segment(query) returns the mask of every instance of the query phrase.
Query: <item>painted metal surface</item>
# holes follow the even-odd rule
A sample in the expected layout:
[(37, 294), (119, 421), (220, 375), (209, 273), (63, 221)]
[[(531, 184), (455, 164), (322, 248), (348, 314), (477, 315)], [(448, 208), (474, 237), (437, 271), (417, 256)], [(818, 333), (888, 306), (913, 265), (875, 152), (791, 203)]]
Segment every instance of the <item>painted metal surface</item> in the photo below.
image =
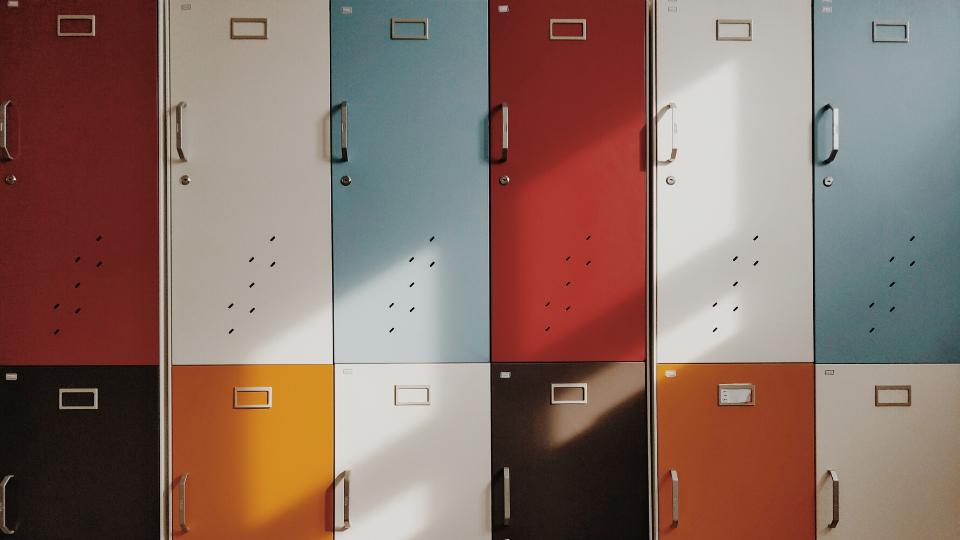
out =
[[(470, 540), (490, 540), (490, 409), (489, 364), (448, 364), (336, 364), (335, 369), (336, 485), (334, 489), (335, 535), (340, 540), (401, 540), (409, 538), (444, 540), (451, 538)], [(344, 471), (350, 471), (349, 501), (344, 501)], [(350, 526), (343, 531), (346, 512)]]
[[(33, 540), (80, 538), (156, 538), (160, 535), (159, 452), (158, 368), (153, 366), (8, 366), (0, 369), (0, 478), (14, 476), (6, 486), (4, 521), (13, 538)], [(88, 389), (74, 392), (61, 398), (61, 390)], [(96, 390), (96, 403), (90, 390)]]
[[(648, 537), (648, 474), (646, 422), (645, 363), (532, 363), (492, 364), (491, 380), (493, 436), (491, 466), (494, 540), (521, 538), (533, 540), (595, 538), (622, 540)], [(587, 385), (581, 393), (576, 387), (557, 388), (556, 384)], [(504, 468), (509, 468), (509, 488), (504, 481)], [(504, 500), (509, 491), (509, 504)]]
[[(330, 488), (333, 482), (333, 365), (239, 365), (235, 366), (174, 366), (172, 381), (172, 455), (171, 500), (179, 501), (182, 477), (186, 473), (184, 522), (190, 531), (185, 533), (180, 527), (177, 502), (173, 507), (174, 536), (195, 539), (256, 539), (268, 537), (332, 540)], [(234, 407), (234, 388), (271, 388), (272, 402), (269, 408)], [(248, 397), (241, 397), (239, 405), (265, 405), (266, 399), (262, 392), (252, 391)]]
[[(657, 366), (659, 530), (660, 538), (676, 540), (709, 538), (720, 539), (759, 538), (808, 539), (813, 536), (815, 500), (809, 484), (814, 470), (814, 383), (813, 364), (661, 364)], [(730, 383), (753, 386), (752, 405), (731, 406), (719, 387)], [(680, 479), (677, 504), (673, 503), (672, 470)], [(675, 506), (679, 517), (677, 524), (673, 524)]]
[[(329, 51), (327, 2), (300, 1), (274, 2), (255, 0), (228, 2), (201, 0), (170, 7), (170, 88), (169, 133), (171, 236), (172, 360), (174, 364), (296, 364), (332, 362), (332, 290), (328, 131)], [(236, 39), (237, 35), (255, 36), (264, 31), (267, 39)], [(265, 19), (266, 23), (242, 23), (231, 19)], [(178, 140), (185, 160), (176, 151)]]
[[(960, 105), (955, 95), (960, 65), (960, 4), (946, 0), (918, 3), (872, 0), (839, 5), (827, 13), (818, 2), (814, 7), (815, 100), (813, 114), (816, 128), (814, 189), (816, 245), (816, 360), (823, 363), (932, 363), (960, 361), (960, 224)], [(827, 105), (839, 111), (839, 150), (828, 164), (834, 146), (833, 113)], [(906, 38), (909, 24), (909, 41), (879, 41)]]
[[(0, 102), (6, 103), (6, 149), (0, 152), (0, 276), (0, 365), (156, 365), (159, 361), (159, 239), (157, 149), (157, 2), (140, 0), (117, 3), (97, 0), (4, 3), (0, 8), (0, 47), (4, 51)], [(58, 35), (58, 24), (64, 34), (88, 32), (96, 22), (95, 36)], [(86, 15), (94, 19), (57, 21), (60, 15)]]
[[(957, 466), (960, 435), (960, 365), (880, 365), (818, 364), (816, 368), (816, 440), (817, 538), (835, 540), (862, 539), (888, 540), (910, 538), (950, 539), (960, 537), (960, 470)], [(836, 472), (839, 482), (838, 519), (835, 528), (828, 527), (834, 517), (831, 470)], [(877, 386), (911, 386), (909, 406), (905, 406), (906, 391), (888, 390), (889, 396), (878, 393)]]
[[(403, 0), (386, 3), (375, 0), (359, 0), (346, 6), (331, 5), (333, 205), (335, 352), (338, 363), (388, 362), (489, 362), (489, 265), (486, 112), (488, 89), (486, 3), (478, 0)], [(347, 151), (343, 149), (341, 105), (346, 102)], [(428, 19), (428, 23), (399, 23), (393, 19)], [(428, 39), (391, 39), (393, 29), (397, 35)]]
[(506, 5), (490, 2), (491, 263), (492, 357), (494, 362), (643, 361), (646, 355), (646, 142), (645, 55), (646, 11), (644, 3), (625, 0), (594, 2), (583, 0), (526, 0)]
[(810, 3), (799, 1), (781, 2), (681, 0), (656, 2), (657, 135), (656, 224), (656, 352), (661, 363), (813, 362), (813, 240), (810, 175), (812, 170), (809, 108), (812, 84)]

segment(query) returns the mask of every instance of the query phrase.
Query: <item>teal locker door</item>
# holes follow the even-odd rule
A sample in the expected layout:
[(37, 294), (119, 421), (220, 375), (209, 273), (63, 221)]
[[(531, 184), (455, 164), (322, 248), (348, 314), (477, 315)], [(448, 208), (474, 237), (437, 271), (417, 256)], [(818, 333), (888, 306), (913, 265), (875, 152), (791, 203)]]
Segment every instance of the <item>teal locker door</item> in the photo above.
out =
[(876, 0), (833, 3), (814, 1), (815, 100), (815, 331), (816, 361), (820, 363), (927, 363), (960, 361), (960, 136), (960, 5), (954, 0), (929, 0), (922, 2)]
[(397, 1), (353, 0), (331, 4), (333, 209), (335, 358), (337, 363), (444, 362), (489, 362), (488, 120), (487, 23), (486, 2), (474, 0), (403, 0)]

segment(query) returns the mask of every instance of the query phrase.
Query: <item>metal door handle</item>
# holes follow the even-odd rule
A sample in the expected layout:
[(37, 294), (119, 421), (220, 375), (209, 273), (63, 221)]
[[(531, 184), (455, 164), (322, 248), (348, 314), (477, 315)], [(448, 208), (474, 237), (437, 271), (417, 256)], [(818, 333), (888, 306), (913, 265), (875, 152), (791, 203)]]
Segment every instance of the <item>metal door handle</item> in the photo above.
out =
[(9, 99), (0, 104), (0, 158), (12, 160), (18, 157), (11, 154), (8, 144), (8, 108), (13, 104)]
[(179, 521), (180, 527), (183, 532), (187, 532), (190, 530), (185, 521), (185, 487), (189, 474), (188, 472), (181, 475), (179, 486)]
[(504, 487), (504, 526), (509, 526), (511, 518), (510, 505), (510, 474), (509, 467), (503, 467)]
[(828, 524), (828, 528), (836, 528), (839, 522), (840, 517), (839, 514), (839, 504), (840, 506), (839, 493), (840, 485), (837, 472), (833, 470), (828, 471), (832, 479), (833, 495), (833, 514), (832, 521)]
[(0, 483), (0, 531), (7, 535), (14, 534), (15, 530), (8, 529), (6, 522), (6, 489), (8, 482), (15, 476), (11, 475), (7, 475)]
[(343, 101), (341, 104), (341, 141), (342, 159), (344, 162), (348, 161), (348, 147), (347, 106), (347, 102)]
[(675, 528), (678, 527), (679, 521), (679, 504), (678, 493), (679, 485), (678, 474), (676, 470), (670, 470), (670, 473), (672, 481), (672, 522), (671, 527)]
[(506, 162), (508, 158), (508, 143), (509, 133), (508, 110), (508, 104), (504, 101), (502, 104), (502, 157), (501, 162)]
[(830, 104), (826, 104), (826, 108), (831, 110), (832, 116), (832, 149), (830, 155), (823, 162), (825, 165), (834, 161), (839, 151), (839, 109), (834, 107)]
[(184, 126), (183, 109), (187, 106), (186, 102), (181, 101), (176, 107), (176, 147), (179, 157), (183, 161), (187, 161), (183, 148), (182, 135), (185, 128)]
[[(344, 524), (341, 530), (344, 531), (350, 528), (350, 521), (349, 517), (350, 507), (350, 483), (351, 471), (344, 471), (344, 501), (343, 506)], [(347, 104), (344, 101), (344, 106)]]
[(677, 128), (676, 123), (676, 116), (675, 112), (677, 107), (676, 103), (670, 103), (664, 107), (658, 115), (657, 121), (665, 115), (667, 110), (670, 110), (671, 114), (671, 152), (670, 157), (661, 163), (671, 163), (675, 161), (677, 156), (678, 150), (676, 142), (676, 132)]

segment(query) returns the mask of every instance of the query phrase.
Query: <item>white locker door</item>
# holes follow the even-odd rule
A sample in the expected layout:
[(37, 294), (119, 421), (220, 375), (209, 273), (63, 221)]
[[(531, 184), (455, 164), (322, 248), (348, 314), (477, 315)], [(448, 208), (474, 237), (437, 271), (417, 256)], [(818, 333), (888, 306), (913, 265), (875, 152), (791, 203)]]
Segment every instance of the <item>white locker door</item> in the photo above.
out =
[[(960, 538), (960, 365), (916, 364), (867, 365), (818, 364), (816, 379), (817, 513), (817, 536), (825, 540), (900, 540), (908, 538), (943, 540)], [(834, 516), (834, 482), (830, 471), (834, 471), (839, 481), (838, 515)], [(834, 528), (830, 526), (835, 517), (839, 518)]]
[[(335, 369), (335, 536), (342, 540), (489, 540), (491, 535), (490, 498), (491, 423), (490, 414), (490, 364), (336, 364)], [(345, 529), (345, 513), (350, 527)], [(344, 490), (350, 490), (345, 502)]]
[(172, 354), (174, 364), (281, 364), (330, 363), (332, 359), (332, 280), (329, 131), (329, 14), (327, 1), (289, 0), (192, 0), (170, 6), (170, 77), (169, 142), (171, 214), (170, 226), (171, 242)]
[(760, 0), (657, 0), (656, 9), (657, 174), (655, 188), (656, 212), (656, 343), (659, 362), (813, 362), (811, 154), (811, 113), (812, 72), (810, 3), (799, 0), (770, 1)]

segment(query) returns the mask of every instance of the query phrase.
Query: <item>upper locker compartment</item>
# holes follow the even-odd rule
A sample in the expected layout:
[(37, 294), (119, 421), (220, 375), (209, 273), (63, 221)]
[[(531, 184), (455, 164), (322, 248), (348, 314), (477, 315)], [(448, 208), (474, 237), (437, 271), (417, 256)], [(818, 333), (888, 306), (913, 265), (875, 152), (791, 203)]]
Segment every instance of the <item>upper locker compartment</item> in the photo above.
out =
[(815, 98), (813, 107), (816, 169), (813, 181), (815, 211), (816, 359), (822, 363), (955, 363), (960, 361), (960, 181), (960, 127), (960, 104), (954, 91), (960, 80), (960, 3), (942, 0), (914, 3), (889, 0), (865, 0), (827, 10), (818, 1), (814, 7)]
[(338, 363), (384, 363), (489, 362), (488, 164), (486, 103), (488, 94), (486, 2), (475, 0), (457, 1), (419, 0), (392, 1), (362, 0), (331, 4), (333, 215), (336, 357)]
[(812, 171), (809, 110), (812, 71), (809, 2), (665, 0), (657, 2), (656, 213), (657, 352), (660, 363), (813, 362), (813, 241), (810, 175)]
[(646, 170), (645, 3), (622, 0), (601, 1), (499, 0), (490, 3), (490, 59), (492, 356), (495, 362), (643, 361), (646, 353)]
[(328, 12), (326, 2), (219, 2), (199, 0), (170, 7), (170, 58), (169, 161), (171, 169), (172, 355), (174, 364), (285, 364), (328, 363), (332, 362), (332, 309), (328, 111), (329, 71)]
[(0, 365), (156, 365), (159, 360), (159, 267), (157, 79), (157, 3), (92, 0), (83, 2), (4, 2), (0, 10), (0, 47), (4, 52), (0, 107), (0, 257), (0, 344)]

